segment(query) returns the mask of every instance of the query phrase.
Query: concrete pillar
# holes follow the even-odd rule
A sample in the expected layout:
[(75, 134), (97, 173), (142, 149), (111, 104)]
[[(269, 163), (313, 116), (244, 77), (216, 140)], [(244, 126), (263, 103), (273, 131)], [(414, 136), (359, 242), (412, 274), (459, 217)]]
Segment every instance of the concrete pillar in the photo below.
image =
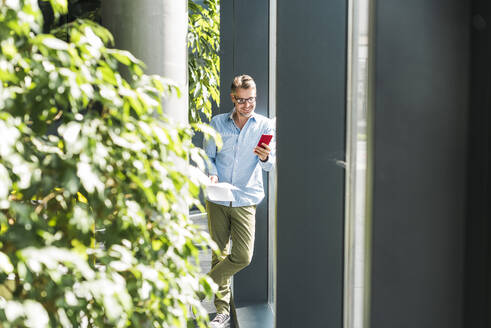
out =
[(103, 0), (101, 7), (102, 24), (113, 33), (115, 40), (115, 46), (120, 49), (128, 50), (138, 58), (144, 61), (146, 65), (146, 74), (157, 74), (171, 79), (179, 86), (181, 93), (180, 99), (175, 95), (163, 100), (164, 112), (175, 121), (183, 123), (188, 122), (188, 88), (187, 65), (187, 27), (188, 21), (187, 0)]
[[(233, 103), (229, 100), (230, 84), (234, 76), (241, 74), (249, 74), (254, 78), (257, 88), (257, 96), (256, 113), (269, 117), (269, 39), (269, 23), (269, 2), (262, 0), (251, 0), (245, 1), (233, 0), (231, 1), (221, 1), (220, 14), (220, 43), (221, 51), (220, 56), (221, 102), (219, 112), (224, 113), (233, 110)], [(268, 204), (267, 199), (258, 205), (256, 213), (256, 229), (254, 254), (251, 265), (234, 276), (234, 294), (236, 303), (239, 308), (248, 304), (266, 304), (268, 300)], [(264, 187), (268, 190), (268, 179), (264, 178)]]

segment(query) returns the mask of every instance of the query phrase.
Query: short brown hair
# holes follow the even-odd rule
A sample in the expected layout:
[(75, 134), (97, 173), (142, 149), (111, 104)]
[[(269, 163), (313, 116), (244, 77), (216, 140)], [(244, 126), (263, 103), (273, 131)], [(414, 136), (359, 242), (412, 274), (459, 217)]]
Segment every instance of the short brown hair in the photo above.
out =
[(231, 85), (231, 89), (232, 93), (235, 93), (235, 90), (239, 88), (246, 89), (252, 88), (256, 89), (256, 85), (255, 82), (251, 76), (247, 75), (240, 75), (235, 77)]

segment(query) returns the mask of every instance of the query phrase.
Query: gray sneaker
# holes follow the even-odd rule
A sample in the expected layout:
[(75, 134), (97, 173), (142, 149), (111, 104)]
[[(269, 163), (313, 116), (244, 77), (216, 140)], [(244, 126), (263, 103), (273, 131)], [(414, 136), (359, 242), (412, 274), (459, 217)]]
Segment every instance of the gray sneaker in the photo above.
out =
[(227, 326), (230, 320), (230, 315), (226, 314), (218, 313), (215, 317), (210, 323), (210, 328), (222, 328), (229, 327)]

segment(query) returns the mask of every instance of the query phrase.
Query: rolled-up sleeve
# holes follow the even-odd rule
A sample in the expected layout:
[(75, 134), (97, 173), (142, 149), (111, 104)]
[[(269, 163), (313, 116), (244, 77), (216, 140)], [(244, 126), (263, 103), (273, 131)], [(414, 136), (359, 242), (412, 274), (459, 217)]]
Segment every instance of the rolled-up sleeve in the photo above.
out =
[[(204, 143), (204, 150), (209, 159), (209, 161), (207, 161), (206, 169), (206, 173), (210, 176), (214, 175), (218, 175), (218, 172), (216, 166), (216, 159), (217, 149), (216, 144), (214, 139), (210, 137), (211, 138), (205, 138)], [(215, 127), (212, 119), (212, 122), (210, 122), (211, 128), (212, 126), (215, 130)]]

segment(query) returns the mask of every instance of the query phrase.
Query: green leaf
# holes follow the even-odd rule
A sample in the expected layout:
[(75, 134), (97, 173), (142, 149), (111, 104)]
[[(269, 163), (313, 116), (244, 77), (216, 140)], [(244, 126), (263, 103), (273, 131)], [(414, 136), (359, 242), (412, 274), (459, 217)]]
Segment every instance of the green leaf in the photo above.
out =
[(139, 60), (135, 57), (129, 52), (124, 50), (110, 49), (106, 49), (106, 52), (112, 56), (124, 65), (127, 66), (131, 66), (129, 65), (134, 64), (141, 65), (143, 62)]
[(14, 269), (14, 268), (7, 255), (1, 252), (0, 253), (0, 271), (5, 273), (8, 274), (12, 273)]
[[(64, 14), (68, 11), (68, 7), (67, 0), (49, 0), (52, 6), (56, 16), (57, 16), (60, 14)], [(45, 1), (47, 0), (42, 0)]]
[(46, 47), (57, 50), (68, 50), (68, 44), (65, 42), (59, 39), (51, 37), (46, 37), (41, 39), (43, 40), (41, 41)]

